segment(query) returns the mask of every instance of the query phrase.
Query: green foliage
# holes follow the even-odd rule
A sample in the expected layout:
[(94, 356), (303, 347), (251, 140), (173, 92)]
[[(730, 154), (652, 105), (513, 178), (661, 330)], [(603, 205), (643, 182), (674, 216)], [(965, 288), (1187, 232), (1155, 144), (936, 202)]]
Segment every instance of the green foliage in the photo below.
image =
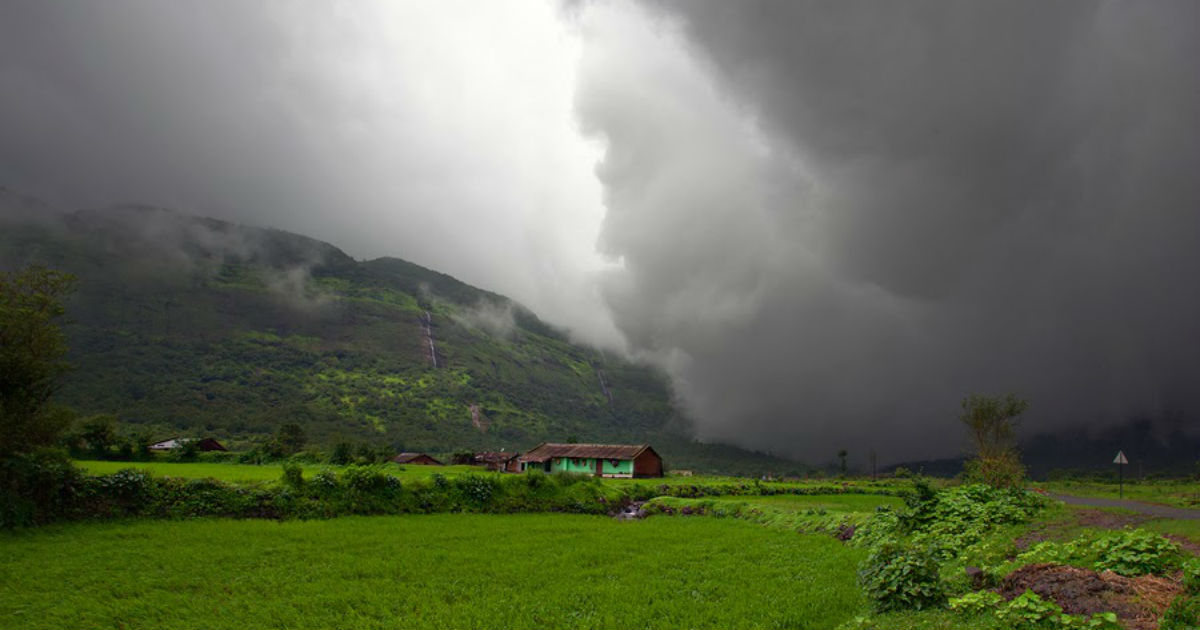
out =
[(1182, 575), (1183, 585), (1187, 593), (1194, 595), (1200, 595), (1200, 557), (1191, 557), (1182, 564)]
[(1052, 601), (1047, 601), (1032, 591), (1027, 589), (1023, 594), (1010, 601), (1006, 606), (999, 608), (996, 612), (996, 617), (1011, 628), (1018, 629), (1054, 628), (1054, 620), (1063, 615), (1062, 608)]
[(300, 452), (304, 447), (307, 442), (307, 437), (303, 429), (299, 424), (293, 423), (287, 423), (279, 426), (276, 432), (275, 439), (284, 455), (291, 455)]
[(469, 475), (455, 479), (458, 487), (469, 502), (478, 505), (486, 505), (497, 492), (498, 484), (494, 476)]
[(1177, 544), (1153, 532), (1141, 529), (1127, 529), (1121, 531), (1084, 533), (1067, 542), (1043, 541), (1017, 556), (1015, 560), (1002, 566), (998, 571), (1002, 573), (1022, 565), (1040, 563), (1055, 563), (1093, 569), (1099, 571), (1109, 570), (1122, 575), (1133, 577), (1148, 574), (1162, 574), (1179, 567), (1181, 560), (1180, 548)]
[(960, 420), (967, 428), (975, 450), (976, 458), (968, 463), (965, 473), (968, 481), (998, 487), (1017, 487), (1023, 482), (1025, 475), (1017, 454), (1015, 440), (1018, 417), (1028, 409), (1029, 403), (1011, 394), (1003, 396), (991, 396), (972, 394), (963, 400)]
[[(443, 514), (280, 522), (204, 519), (176, 522), (130, 522), (71, 524), (0, 538), (0, 574), (4, 575), (4, 626), (15, 628), (215, 627), (246, 628), (487, 628), (515, 624), (496, 620), (525, 618), (547, 628), (835, 628), (852, 617), (865, 602), (854, 584), (853, 567), (863, 554), (827, 536), (806, 536), (720, 519), (654, 519), (628, 524), (604, 517), (556, 514), (483, 515)], [(514, 570), (514, 563), (537, 570)]]
[(65, 311), (61, 300), (73, 290), (74, 276), (39, 266), (30, 266), (15, 272), (0, 272), (0, 457), (54, 445), (70, 418), (50, 406), (51, 397), (57, 392), (68, 369), (64, 359), (67, 349), (66, 339), (58, 324)]
[(117, 441), (117, 418), (111, 414), (99, 414), (83, 420), (80, 431), (80, 435), (85, 451), (91, 456), (97, 459), (107, 459), (112, 455), (111, 450)]
[(303, 468), (297, 464), (291, 463), (285, 463), (283, 467), (282, 481), (285, 486), (293, 490), (298, 490), (302, 488), (304, 484), (303, 473)]
[(937, 557), (928, 551), (915, 546), (892, 543), (886, 543), (874, 549), (859, 567), (859, 581), (877, 611), (908, 609), (922, 609), (941, 605), (946, 598), (939, 574), (939, 563)]
[(1002, 596), (996, 592), (984, 590), (970, 593), (950, 600), (949, 605), (950, 610), (962, 616), (974, 616), (997, 609), (1004, 600)]
[(1160, 630), (1187, 630), (1200, 627), (1200, 596), (1184, 594), (1176, 597), (1164, 613), (1159, 625)]
[(965, 482), (989, 485), (994, 487), (1009, 488), (1019, 487), (1026, 481), (1026, 471), (1015, 451), (1010, 451), (993, 457), (971, 459), (964, 462), (963, 478)]
[(345, 465), (351, 463), (354, 459), (352, 446), (349, 442), (341, 441), (336, 443), (330, 453), (328, 460), (330, 464), (337, 465)]
[(200, 453), (198, 444), (195, 440), (183, 440), (177, 445), (169, 451), (167, 456), (169, 461), (178, 462), (193, 462), (198, 460)]
[(1096, 570), (1110, 570), (1119, 574), (1133, 577), (1148, 574), (1162, 574), (1179, 566), (1181, 559), (1180, 548), (1177, 544), (1155, 533), (1140, 529), (1126, 529), (1119, 532), (1114, 532), (1099, 538), (1094, 545), (1097, 555)]
[(63, 452), (50, 449), (39, 449), (29, 453), (19, 453), (0, 458), (0, 528), (8, 528), (46, 523), (69, 513), (78, 487), (81, 482), (81, 476)]
[[(944, 600), (947, 593), (967, 588), (961, 581), (964, 574), (960, 555), (978, 558), (1002, 558), (1011, 541), (1005, 534), (1010, 528), (1029, 521), (1045, 506), (1044, 500), (1035, 494), (1014, 488), (1000, 489), (982, 485), (967, 485), (936, 492), (924, 480), (916, 480), (912, 491), (905, 496), (905, 508), (899, 511), (880, 510), (856, 530), (851, 541), (853, 545), (871, 548), (872, 554), (860, 569), (860, 581), (878, 611), (895, 611), (907, 609), (924, 609)], [(974, 597), (960, 602), (959, 607), (971, 607)]]

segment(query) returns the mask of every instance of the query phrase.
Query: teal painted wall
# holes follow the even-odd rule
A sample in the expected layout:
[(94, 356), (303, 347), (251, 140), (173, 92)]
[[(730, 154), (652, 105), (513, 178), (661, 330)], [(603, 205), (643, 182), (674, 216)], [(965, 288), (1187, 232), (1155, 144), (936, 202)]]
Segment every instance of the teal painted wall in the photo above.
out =
[[(552, 458), (551, 463), (551, 472), (568, 472), (590, 474), (595, 474), (596, 459), (592, 458)], [(602, 463), (602, 474), (633, 475), (633, 460), (618, 460), (615, 467), (611, 460), (605, 459)]]
[(633, 475), (633, 460), (617, 460), (616, 466), (612, 465), (612, 460), (603, 460), (603, 474), (616, 474)]
[(595, 460), (588, 458), (562, 458), (557, 461), (561, 461), (561, 470), (568, 472), (594, 474), (595, 470)]

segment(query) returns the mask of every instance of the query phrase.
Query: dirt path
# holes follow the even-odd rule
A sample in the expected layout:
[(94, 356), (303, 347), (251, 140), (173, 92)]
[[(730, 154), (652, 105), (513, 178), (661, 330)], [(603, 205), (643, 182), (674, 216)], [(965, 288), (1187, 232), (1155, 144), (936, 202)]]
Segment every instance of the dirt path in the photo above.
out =
[(1157, 518), (1200, 520), (1200, 510), (1196, 510), (1151, 504), (1136, 501), (1090, 497), (1082, 497), (1053, 493), (1049, 493), (1050, 497), (1064, 502), (1071, 505), (1079, 505), (1097, 507), (1113, 507), (1126, 509)]

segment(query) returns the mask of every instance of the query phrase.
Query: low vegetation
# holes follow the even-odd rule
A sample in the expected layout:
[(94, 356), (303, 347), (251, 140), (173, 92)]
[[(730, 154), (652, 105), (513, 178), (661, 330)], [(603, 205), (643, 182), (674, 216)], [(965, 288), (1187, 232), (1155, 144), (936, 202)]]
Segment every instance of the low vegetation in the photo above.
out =
[(605, 517), (560, 515), (434, 515), (283, 522), (210, 520), (61, 525), (19, 533), (0, 533), (0, 569), (7, 577), (0, 586), (0, 628), (185, 628), (206, 627), (485, 628), (508, 627), (584, 628), (832, 628), (850, 619), (864, 604), (854, 582), (853, 567), (864, 553), (826, 536), (802, 536), (736, 521), (667, 519), (620, 522)]

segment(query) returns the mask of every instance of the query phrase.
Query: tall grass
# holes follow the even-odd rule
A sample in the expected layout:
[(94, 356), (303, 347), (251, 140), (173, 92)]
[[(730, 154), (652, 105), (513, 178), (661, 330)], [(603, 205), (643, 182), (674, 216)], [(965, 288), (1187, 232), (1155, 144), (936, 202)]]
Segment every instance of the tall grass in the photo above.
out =
[(864, 553), (824, 536), (802, 536), (731, 520), (653, 518), (638, 523), (578, 515), (480, 515), (460, 514), (279, 522), (214, 520), (125, 522), (59, 525), (0, 535), (0, 628), (185, 628), (208, 627), (267, 628), (497, 628), (718, 628), (833, 627), (851, 618), (865, 603), (854, 581), (854, 567)]

